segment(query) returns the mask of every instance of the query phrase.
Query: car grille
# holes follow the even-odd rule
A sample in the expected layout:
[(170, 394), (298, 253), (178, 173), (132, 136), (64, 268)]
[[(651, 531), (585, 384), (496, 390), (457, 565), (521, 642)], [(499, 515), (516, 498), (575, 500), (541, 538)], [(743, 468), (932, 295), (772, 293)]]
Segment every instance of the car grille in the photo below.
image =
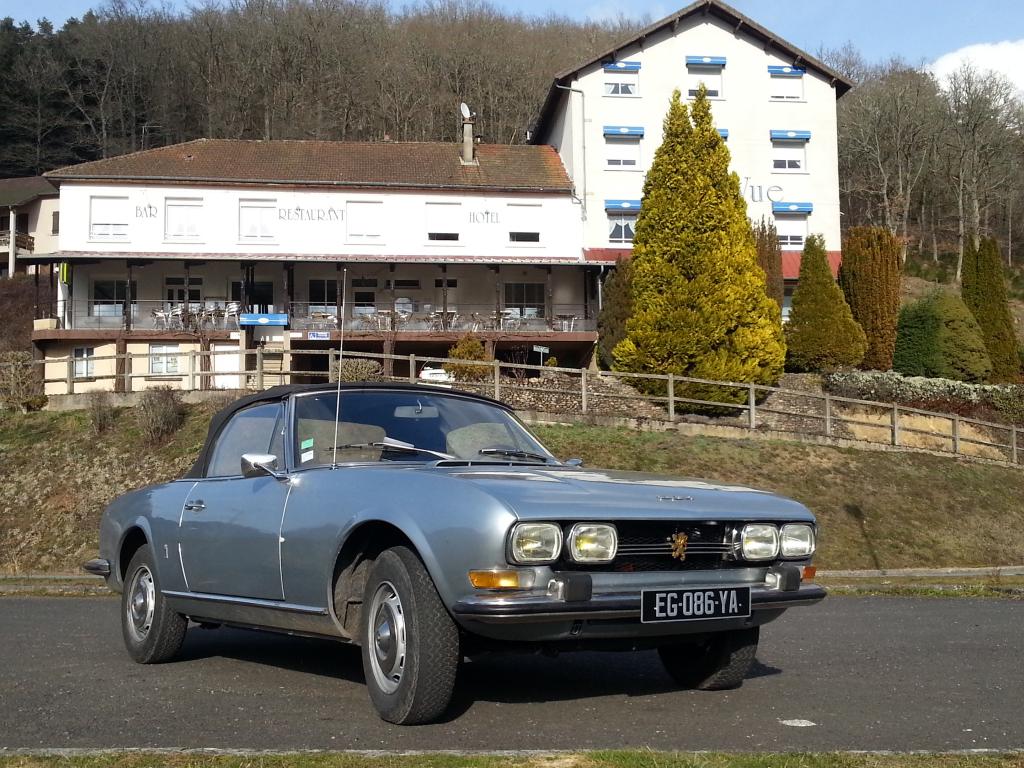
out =
[[(615, 522), (618, 533), (618, 550), (614, 561), (606, 564), (577, 564), (565, 558), (552, 566), (553, 570), (604, 572), (679, 571), (745, 567), (747, 563), (733, 557), (739, 545), (731, 543), (733, 527), (742, 527), (743, 523), (639, 521)], [(685, 534), (687, 540), (683, 560), (673, 556), (673, 538), (674, 534)]]

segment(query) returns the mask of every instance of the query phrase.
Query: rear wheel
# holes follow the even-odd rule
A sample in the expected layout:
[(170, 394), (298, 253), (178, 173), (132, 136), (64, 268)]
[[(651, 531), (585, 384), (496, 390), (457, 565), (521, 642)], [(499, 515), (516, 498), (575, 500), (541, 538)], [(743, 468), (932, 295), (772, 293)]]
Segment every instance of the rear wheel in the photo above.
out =
[(153, 563), (153, 557), (149, 546), (145, 545), (137, 550), (128, 567), (122, 592), (121, 611), (123, 638), (129, 654), (136, 662), (146, 664), (164, 662), (174, 657), (182, 645), (187, 627), (187, 619), (169, 608), (160, 590)]
[(705, 690), (718, 690), (735, 688), (741, 685), (755, 658), (759, 636), (759, 627), (712, 634), (700, 642), (683, 643), (659, 647), (658, 652), (665, 669), (680, 686)]
[(364, 595), (361, 638), (364, 673), (370, 698), (383, 720), (398, 724), (418, 724), (436, 719), (447, 709), (453, 690), (460, 656), (458, 631), (442, 602), (427, 571), (417, 556), (406, 547), (395, 547), (384, 552), (376, 559), (369, 574)]

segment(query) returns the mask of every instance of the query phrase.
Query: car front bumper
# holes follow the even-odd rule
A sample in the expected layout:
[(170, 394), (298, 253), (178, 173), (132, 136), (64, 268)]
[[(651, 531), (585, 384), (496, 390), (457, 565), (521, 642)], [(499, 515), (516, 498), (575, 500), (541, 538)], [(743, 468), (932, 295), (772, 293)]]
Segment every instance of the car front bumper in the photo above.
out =
[[(460, 600), (452, 606), (452, 612), (457, 618), (487, 624), (506, 624), (601, 620), (636, 620), (639, 624), (641, 612), (641, 596), (639, 592), (594, 594), (587, 600), (574, 601), (560, 600), (544, 594), (522, 594), (512, 595), (496, 593), (473, 595)], [(797, 589), (783, 590), (753, 586), (751, 590), (751, 614), (781, 611), (791, 607), (816, 604), (828, 595), (823, 587), (813, 584), (802, 584)]]

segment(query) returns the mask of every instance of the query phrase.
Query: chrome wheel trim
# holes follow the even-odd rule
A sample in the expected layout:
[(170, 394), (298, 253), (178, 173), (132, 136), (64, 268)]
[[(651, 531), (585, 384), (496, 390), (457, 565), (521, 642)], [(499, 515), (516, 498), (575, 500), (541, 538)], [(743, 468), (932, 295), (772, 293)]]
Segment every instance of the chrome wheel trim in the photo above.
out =
[(399, 687), (405, 667), (407, 654), (407, 637), (404, 610), (396, 589), (392, 583), (385, 581), (378, 586), (371, 601), (367, 626), (366, 646), (374, 679), (379, 688), (387, 694), (393, 694)]
[(125, 611), (126, 625), (132, 637), (138, 644), (145, 641), (152, 626), (155, 609), (155, 585), (152, 573), (147, 566), (141, 565), (133, 575), (127, 593), (128, 597)]

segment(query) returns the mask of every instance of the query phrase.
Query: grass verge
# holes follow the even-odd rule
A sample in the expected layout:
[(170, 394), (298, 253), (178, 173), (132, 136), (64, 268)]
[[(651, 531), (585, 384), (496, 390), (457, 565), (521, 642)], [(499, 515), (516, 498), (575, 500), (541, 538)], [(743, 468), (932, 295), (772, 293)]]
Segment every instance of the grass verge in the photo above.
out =
[(992, 754), (868, 754), (846, 753), (786, 754), (758, 754), (676, 753), (634, 750), (629, 751), (538, 754), (513, 756), (499, 755), (461, 755), (438, 753), (406, 755), (315, 754), (303, 753), (274, 755), (258, 754), (206, 755), (191, 753), (160, 753), (118, 752), (84, 756), (20, 756), (0, 757), (0, 768), (149, 768), (159, 766), (171, 768), (927, 768), (1024, 768), (1024, 753)]

